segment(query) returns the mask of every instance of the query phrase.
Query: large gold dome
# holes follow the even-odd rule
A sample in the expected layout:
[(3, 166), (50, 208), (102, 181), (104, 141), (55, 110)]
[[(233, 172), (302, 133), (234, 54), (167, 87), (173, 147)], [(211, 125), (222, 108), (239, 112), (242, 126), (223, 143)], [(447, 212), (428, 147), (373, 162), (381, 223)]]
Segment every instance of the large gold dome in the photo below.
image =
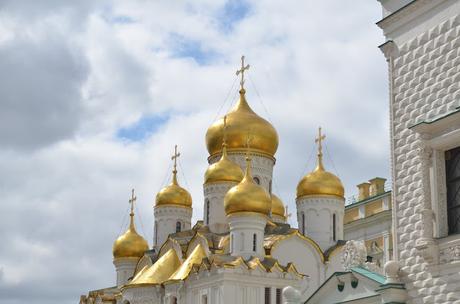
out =
[(331, 173), (325, 170), (321, 159), (319, 159), (318, 164), (314, 171), (304, 176), (298, 184), (297, 189), (297, 198), (310, 195), (329, 195), (336, 196), (342, 198), (344, 197), (344, 188), (342, 183), (338, 177)]
[[(245, 150), (248, 134), (251, 136), (251, 150), (257, 152), (274, 156), (278, 147), (278, 134), (272, 125), (267, 121), (259, 116), (251, 109), (246, 100), (245, 95), (245, 88), (240, 89), (240, 99), (232, 110), (226, 115), (228, 126), (226, 130), (227, 143), (229, 151)], [(213, 155), (221, 152), (221, 146), (223, 139), (223, 130), (224, 118), (221, 118), (209, 127), (206, 134), (206, 143), (209, 154)]]
[(269, 195), (265, 190), (265, 189), (255, 183), (251, 175), (250, 168), (250, 161), (248, 158), (247, 162), (247, 166), (245, 175), (243, 179), (240, 183), (229, 190), (225, 196), (224, 201), (224, 208), (227, 215), (243, 212), (252, 212), (269, 215), (271, 208), (271, 199)]
[(271, 209), (271, 214), (283, 217), (285, 217), (285, 207), (283, 203), (279, 197), (274, 194), (271, 194), (271, 204), (272, 202)]
[(172, 205), (173, 206), (179, 206), (191, 208), (192, 204), (192, 199), (190, 193), (185, 189), (179, 186), (177, 180), (176, 171), (174, 171), (172, 181), (169, 185), (162, 189), (156, 196), (156, 200), (155, 207)]
[(113, 245), (113, 256), (115, 259), (120, 258), (132, 258), (136, 257), (140, 258), (144, 255), (145, 251), (149, 250), (148, 244), (146, 240), (141, 236), (137, 233), (134, 224), (133, 215), (132, 213), (130, 225), (128, 229), (124, 234), (117, 238)]
[(244, 174), (240, 166), (235, 163), (229, 159), (227, 155), (226, 146), (224, 145), (221, 159), (217, 162), (209, 166), (205, 173), (205, 178), (204, 182), (205, 184), (221, 182), (239, 182), (244, 178)]

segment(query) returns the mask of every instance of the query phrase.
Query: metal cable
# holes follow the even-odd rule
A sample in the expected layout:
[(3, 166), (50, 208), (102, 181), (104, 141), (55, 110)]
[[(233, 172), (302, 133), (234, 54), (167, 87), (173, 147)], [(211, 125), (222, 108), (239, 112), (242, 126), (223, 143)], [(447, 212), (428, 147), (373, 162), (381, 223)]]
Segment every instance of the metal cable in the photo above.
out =
[(231, 93), (234, 89), (235, 84), (238, 77), (236, 76), (235, 76), (232, 84), (226, 95), (226, 96), (223, 102), (217, 112), (215, 116), (212, 121), (212, 122), (216, 121), (216, 120), (220, 114), (224, 106), (227, 102)]
[(261, 96), (258, 91), (253, 80), (252, 79), (250, 75), (248, 75), (248, 77), (253, 87), (255, 92), (258, 97), (263, 108), (267, 115), (269, 122), (273, 124), (273, 119), (272, 121), (271, 117), (270, 113), (269, 113), (267, 108), (264, 103)]

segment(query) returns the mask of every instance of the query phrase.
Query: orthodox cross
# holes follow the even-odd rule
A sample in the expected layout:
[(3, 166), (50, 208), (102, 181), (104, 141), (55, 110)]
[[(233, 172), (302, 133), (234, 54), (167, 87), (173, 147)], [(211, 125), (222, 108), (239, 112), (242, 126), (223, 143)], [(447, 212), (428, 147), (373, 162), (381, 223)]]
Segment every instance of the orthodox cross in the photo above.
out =
[(131, 205), (131, 214), (130, 214), (131, 216), (134, 215), (134, 204), (137, 198), (135, 195), (135, 191), (136, 190), (132, 189), (132, 194), (130, 200), (129, 198), (129, 202)]
[(245, 56), (243, 55), (241, 58), (241, 69), (236, 71), (236, 73), (237, 77), (240, 73), (241, 75), (241, 79), (240, 83), (241, 89), (244, 89), (244, 72), (250, 68), (250, 66), (249, 64), (245, 66), (244, 63)]
[(318, 134), (318, 138), (315, 139), (315, 143), (318, 143), (318, 155), (321, 155), (322, 157), (322, 142), (326, 137), (326, 136), (322, 134), (322, 129), (323, 128), (319, 127)]
[(174, 155), (171, 158), (174, 162), (173, 172), (177, 172), (177, 160), (180, 155), (180, 153), (178, 153), (177, 149), (177, 145), (175, 145)]
[(285, 212), (285, 214), (286, 220), (292, 216), (291, 212), (290, 214), (288, 208), (290, 206), (286, 205)]

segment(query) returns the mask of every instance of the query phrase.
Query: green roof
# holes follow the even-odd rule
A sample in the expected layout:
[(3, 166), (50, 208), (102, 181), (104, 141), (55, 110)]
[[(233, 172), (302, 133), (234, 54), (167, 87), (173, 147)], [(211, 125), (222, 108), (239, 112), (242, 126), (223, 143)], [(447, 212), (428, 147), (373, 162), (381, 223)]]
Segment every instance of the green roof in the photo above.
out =
[(385, 282), (385, 277), (379, 273), (373, 272), (367, 269), (360, 266), (356, 267), (351, 268), (351, 271), (357, 273), (381, 284), (384, 284)]

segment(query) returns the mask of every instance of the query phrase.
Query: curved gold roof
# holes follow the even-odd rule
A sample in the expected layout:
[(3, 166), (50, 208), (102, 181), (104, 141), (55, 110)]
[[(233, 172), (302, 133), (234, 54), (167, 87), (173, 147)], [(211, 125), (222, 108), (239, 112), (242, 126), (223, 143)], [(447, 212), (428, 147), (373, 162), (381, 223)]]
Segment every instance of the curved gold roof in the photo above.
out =
[[(250, 107), (245, 98), (245, 89), (243, 88), (239, 91), (240, 95), (239, 100), (233, 109), (226, 115), (228, 124), (227, 133), (227, 142), (229, 151), (245, 150), (247, 134), (250, 133), (252, 137), (251, 146), (251, 150), (272, 156), (274, 156), (277, 150), (279, 141), (277, 132), (270, 123), (256, 114)], [(206, 135), (206, 143), (209, 154), (214, 155), (221, 152), (221, 144), (223, 140), (223, 130), (224, 118), (220, 118), (208, 128)]]
[(207, 184), (219, 182), (239, 182), (244, 178), (244, 174), (241, 168), (235, 163), (228, 158), (226, 145), (224, 145), (221, 159), (217, 162), (209, 166), (205, 174), (205, 179), (204, 183)]
[(149, 250), (148, 244), (146, 240), (141, 236), (137, 233), (134, 224), (134, 215), (132, 211), (130, 214), (131, 219), (129, 227), (127, 231), (119, 237), (116, 240), (113, 245), (113, 256), (115, 259), (120, 258), (131, 258), (135, 257), (139, 258), (144, 255), (145, 251)]
[(133, 287), (137, 285), (154, 285), (161, 284), (167, 280), (168, 280), (171, 275), (180, 267), (181, 263), (177, 255), (176, 251), (171, 247), (167, 252), (160, 257), (152, 266), (145, 268), (134, 277), (130, 284), (126, 285)]
[(342, 198), (344, 197), (344, 188), (342, 183), (338, 177), (324, 169), (322, 158), (323, 157), (322, 150), (322, 140), (324, 140), (325, 136), (321, 134), (321, 128), (319, 128), (319, 137), (315, 140), (318, 144), (317, 166), (314, 171), (308, 174), (302, 178), (298, 184), (297, 189), (297, 199), (304, 196), (315, 195), (329, 195), (336, 196)]
[(186, 279), (190, 273), (191, 270), (194, 265), (199, 265), (202, 261), (202, 259), (206, 257), (206, 253), (204, 249), (201, 244), (198, 244), (187, 258), (177, 270), (170, 276), (169, 280), (173, 281), (182, 280)]
[(166, 206), (171, 205), (191, 208), (192, 204), (192, 199), (190, 193), (185, 189), (179, 186), (177, 179), (177, 169), (176, 162), (177, 158), (180, 154), (177, 153), (177, 145), (175, 148), (175, 153), (173, 157), (174, 161), (173, 173), (172, 180), (171, 184), (162, 189), (156, 196), (155, 207), (162, 206)]
[(265, 215), (269, 215), (271, 208), (271, 199), (269, 195), (265, 190), (265, 189), (255, 183), (251, 175), (250, 162), (250, 158), (247, 157), (246, 173), (243, 179), (240, 183), (229, 190), (225, 196), (224, 201), (224, 206), (226, 214), (229, 215), (234, 213), (247, 212), (251, 212), (260, 213)]
[(285, 207), (283, 203), (279, 197), (272, 193), (271, 196), (271, 214), (273, 215), (277, 215), (283, 217), (285, 217)]

